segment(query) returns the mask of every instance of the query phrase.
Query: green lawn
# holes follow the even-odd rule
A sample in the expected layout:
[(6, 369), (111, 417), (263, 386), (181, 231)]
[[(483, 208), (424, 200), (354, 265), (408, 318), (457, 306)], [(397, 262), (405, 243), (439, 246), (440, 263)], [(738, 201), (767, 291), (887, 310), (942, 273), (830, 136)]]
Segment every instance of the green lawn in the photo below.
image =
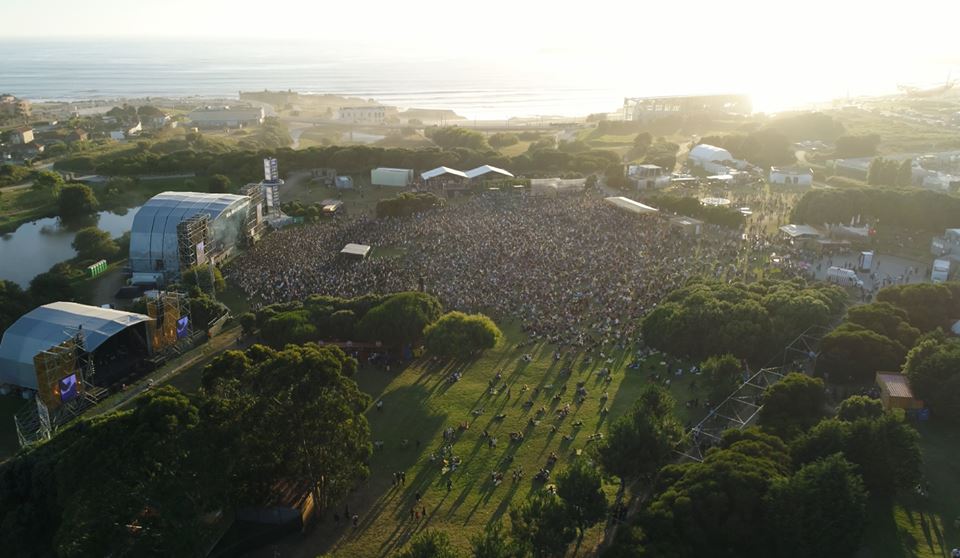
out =
[(0, 190), (0, 232), (12, 232), (23, 223), (51, 215), (55, 213), (55, 200), (51, 197), (36, 192), (28, 188), (5, 188)]
[(894, 500), (872, 499), (869, 510), (869, 521), (862, 548), (858, 556), (862, 558), (947, 558), (952, 548), (960, 547), (960, 529), (955, 523), (960, 517), (960, 431), (950, 425), (933, 423), (919, 426), (924, 463), (923, 471), (928, 487), (926, 495), (908, 494), (899, 496)]
[(533, 141), (519, 141), (518, 143), (508, 146), (500, 148), (499, 151), (503, 156), (514, 157), (526, 153)]
[[(664, 370), (659, 357), (651, 358), (641, 370), (628, 369), (629, 354), (615, 353), (612, 363), (575, 359), (570, 377), (561, 376), (562, 363), (554, 360), (552, 346), (515, 347), (523, 338), (517, 327), (506, 327), (506, 340), (474, 362), (455, 368), (445, 364), (419, 361), (401, 372), (363, 366), (356, 379), (363, 390), (384, 402), (382, 411), (369, 410), (372, 438), (385, 444), (371, 459), (371, 478), (345, 502), (361, 519), (356, 530), (331, 521), (329, 516), (306, 539), (296, 537), (287, 542), (306, 556), (330, 551), (336, 556), (378, 556), (392, 553), (425, 527), (445, 530), (459, 548), (466, 549), (470, 536), (502, 517), (511, 505), (522, 501), (544, 486), (532, 478), (553, 451), (560, 457), (553, 471), (566, 467), (577, 451), (590, 448), (589, 435), (605, 431), (610, 420), (625, 412), (656, 373)], [(444, 445), (443, 432), (447, 427), (454, 427), (453, 454), (462, 458), (464, 464), (454, 472), (443, 472), (440, 459), (431, 463), (430, 456)], [(696, 419), (681, 402), (691, 397), (691, 383), (695, 377), (688, 374), (680, 377), (671, 376), (671, 389), (678, 402), (677, 414), (685, 421)], [(414, 522), (409, 514), (417, 493), (421, 493), (428, 519)], [(490, 394), (487, 386), (499, 369), (511, 393)], [(590, 394), (580, 407), (573, 403), (577, 383), (583, 381)], [(606, 386), (597, 372), (607, 365), (614, 371), (612, 384)], [(392, 473), (405, 470), (407, 483), (399, 488), (392, 487)], [(584, 539), (584, 546), (594, 547), (601, 532), (598, 527)], [(601, 414), (600, 394), (609, 391), (609, 414)], [(511, 471), (520, 465), (527, 476), (520, 482), (511, 481)], [(571, 403), (571, 415), (560, 421), (555, 413), (567, 403)], [(490, 449), (482, 434), (485, 429), (498, 439), (497, 447)], [(491, 480), (493, 470), (505, 473), (504, 483), (496, 487)], [(525, 441), (511, 444), (509, 432), (523, 431)], [(529, 422), (543, 405), (546, 414), (537, 426)], [(446, 380), (455, 369), (463, 371), (463, 378), (452, 384)], [(552, 398), (564, 382), (568, 389), (558, 401)], [(532, 410), (522, 405), (537, 390)], [(529, 363), (521, 359), (527, 352), (535, 358)], [(445, 488), (448, 477), (454, 483), (450, 493)], [(612, 500), (617, 486), (606, 486)], [(468, 430), (459, 431), (458, 424), (469, 423)], [(577, 419), (584, 421), (581, 428), (571, 426)], [(564, 434), (573, 436), (573, 441), (563, 441)], [(497, 421), (498, 414), (508, 415)]]

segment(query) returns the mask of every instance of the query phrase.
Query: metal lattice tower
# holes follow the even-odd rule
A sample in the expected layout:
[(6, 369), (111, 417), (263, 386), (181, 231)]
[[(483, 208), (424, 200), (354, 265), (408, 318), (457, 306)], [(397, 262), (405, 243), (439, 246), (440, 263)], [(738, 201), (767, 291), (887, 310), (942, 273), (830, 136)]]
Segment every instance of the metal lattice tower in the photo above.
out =
[(206, 262), (206, 252), (208, 248), (210, 217), (205, 213), (199, 213), (177, 224), (178, 253), (181, 270), (186, 270)]
[[(245, 223), (245, 231), (244, 238), (251, 244), (256, 242), (264, 235), (265, 224), (263, 216), (265, 205), (265, 199), (262, 185), (257, 183), (247, 185), (241, 189), (241, 193), (250, 198), (250, 204), (246, 222)], [(279, 207), (276, 205), (274, 211), (279, 212)]]

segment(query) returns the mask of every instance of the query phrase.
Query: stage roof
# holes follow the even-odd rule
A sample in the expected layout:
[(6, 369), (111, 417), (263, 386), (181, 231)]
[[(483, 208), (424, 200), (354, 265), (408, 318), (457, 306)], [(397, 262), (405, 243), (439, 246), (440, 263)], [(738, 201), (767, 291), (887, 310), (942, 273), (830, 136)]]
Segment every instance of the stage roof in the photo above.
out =
[(488, 165), (482, 165), (482, 166), (466, 171), (465, 175), (469, 178), (472, 179), (491, 173), (498, 174), (510, 178), (514, 178), (513, 174), (505, 170)]
[(442, 166), (422, 173), (420, 177), (424, 180), (428, 180), (446, 174), (448, 174), (462, 178), (468, 178), (467, 174), (458, 170)]
[(816, 238), (823, 235), (814, 227), (807, 225), (788, 224), (781, 227), (778, 229), (792, 238), (804, 237), (811, 238)]
[(140, 314), (79, 304), (71, 302), (54, 302), (34, 309), (21, 317), (4, 332), (0, 346), (0, 382), (33, 389), (37, 388), (33, 359), (35, 355), (67, 340), (77, 333), (78, 328), (83, 332), (86, 351), (92, 352), (108, 339), (126, 328), (152, 319), (147, 316)]
[(637, 214), (644, 214), (656, 212), (660, 210), (628, 198), (620, 196), (621, 197), (611, 197), (605, 198), (606, 202), (619, 208)]

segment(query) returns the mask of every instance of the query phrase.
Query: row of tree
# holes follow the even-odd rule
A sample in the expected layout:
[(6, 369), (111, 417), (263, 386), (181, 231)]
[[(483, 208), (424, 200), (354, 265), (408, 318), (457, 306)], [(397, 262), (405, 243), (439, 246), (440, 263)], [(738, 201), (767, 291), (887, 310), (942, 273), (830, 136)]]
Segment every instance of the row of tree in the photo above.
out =
[(742, 227), (745, 222), (745, 216), (736, 208), (703, 205), (696, 197), (655, 195), (646, 199), (655, 207), (667, 210), (677, 214), (698, 218), (708, 223), (736, 229)]
[(6, 554), (18, 556), (200, 556), (220, 530), (220, 519), (239, 507), (264, 505), (284, 483), (312, 492), (321, 510), (340, 498), (367, 476), (371, 445), (369, 428), (363, 413), (370, 401), (352, 379), (358, 363), (336, 348), (307, 345), (277, 351), (261, 346), (221, 354), (203, 372), (203, 387), (197, 396), (187, 396), (168, 386), (137, 398), (134, 409), (82, 420), (47, 443), (19, 455), (0, 466), (0, 541)]
[(917, 433), (899, 417), (883, 412), (880, 401), (858, 396), (842, 402), (835, 417), (826, 416), (825, 395), (822, 381), (794, 373), (766, 390), (759, 428), (727, 431), (718, 445), (707, 451), (704, 461), (666, 466), (647, 479), (654, 492), (630, 526), (619, 529), (617, 539), (603, 556), (741, 556), (854, 556), (859, 548), (865, 524), (867, 494), (887, 494), (914, 487), (920, 478), (920, 453)]
[(889, 160), (882, 157), (877, 157), (872, 160), (868, 168), (867, 181), (868, 185), (894, 187), (908, 187), (913, 184), (912, 173), (912, 159), (905, 159), (901, 161)]
[(949, 328), (951, 319), (960, 314), (960, 282), (890, 286), (880, 291), (875, 302), (850, 308), (843, 323), (824, 337), (821, 343), (821, 354), (817, 363), (817, 373), (833, 381), (871, 384), (877, 371), (897, 372), (901, 370), (908, 376), (915, 396), (924, 401), (934, 415), (952, 420), (960, 419), (957, 404), (960, 400), (960, 369), (956, 342), (942, 333)]
[(826, 326), (843, 311), (847, 296), (839, 287), (824, 285), (807, 285), (798, 281), (765, 281), (751, 284), (737, 283), (730, 284), (707, 280), (694, 280), (673, 291), (644, 318), (642, 325), (643, 338), (648, 345), (674, 355), (701, 360), (714, 355), (728, 353), (760, 365), (781, 351), (791, 341), (812, 326)]
[(839, 189), (818, 189), (806, 191), (792, 211), (792, 220), (797, 223), (817, 225), (825, 223), (847, 223), (857, 218), (865, 222), (876, 221), (880, 227), (899, 227), (922, 231), (942, 233), (943, 229), (960, 226), (960, 198), (927, 190), (901, 190), (853, 188)]
[(468, 168), (489, 164), (527, 175), (573, 172), (587, 174), (604, 170), (610, 165), (620, 163), (620, 156), (612, 151), (598, 149), (575, 153), (561, 151), (554, 145), (541, 147), (513, 157), (505, 156), (489, 148), (453, 147), (448, 149), (434, 148), (386, 148), (362, 145), (350, 146), (314, 146), (300, 150), (284, 148), (254, 150), (207, 141), (200, 137), (195, 140), (176, 140), (173, 145), (152, 144), (144, 150), (128, 149), (94, 155), (80, 154), (57, 162), (58, 168), (80, 172), (92, 172), (112, 176), (191, 172), (204, 176), (223, 174), (241, 181), (257, 179), (262, 172), (261, 157), (272, 156), (278, 158), (280, 166), (285, 172), (324, 167), (336, 168), (342, 174), (360, 174), (380, 166), (425, 170), (441, 166)]
[(420, 292), (403, 292), (390, 295), (367, 295), (352, 299), (315, 295), (302, 301), (270, 305), (240, 318), (242, 326), (248, 334), (259, 330), (260, 337), (272, 346), (281, 347), (288, 343), (301, 343), (320, 340), (331, 340), (380, 342), (389, 348), (414, 347), (424, 341), (426, 348), (438, 356), (450, 358), (468, 358), (483, 350), (493, 348), (503, 335), (491, 319), (481, 314), (469, 315), (458, 312), (450, 312), (442, 315), (442, 306), (434, 296)]
[(785, 135), (774, 129), (766, 128), (745, 134), (735, 134), (723, 136), (709, 136), (702, 138), (701, 143), (712, 145), (726, 149), (735, 158), (742, 159), (761, 167), (768, 168), (772, 166), (793, 164), (796, 160), (791, 142)]

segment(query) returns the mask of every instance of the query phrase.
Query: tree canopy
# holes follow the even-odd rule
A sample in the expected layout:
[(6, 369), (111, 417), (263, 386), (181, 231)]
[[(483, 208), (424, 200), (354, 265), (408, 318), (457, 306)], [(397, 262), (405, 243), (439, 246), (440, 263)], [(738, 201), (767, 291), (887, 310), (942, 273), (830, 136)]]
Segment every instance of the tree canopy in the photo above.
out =
[(511, 508), (509, 514), (511, 521), (511, 535), (520, 551), (535, 558), (558, 558), (564, 556), (569, 545), (576, 538), (576, 527), (570, 514), (560, 497), (546, 492), (540, 492), (518, 506)]
[(92, 189), (84, 184), (67, 184), (60, 189), (58, 201), (59, 207), (59, 216), (66, 218), (71, 218), (90, 214), (95, 212), (98, 206), (98, 202)]
[(443, 357), (452, 358), (465, 358), (475, 355), (483, 350), (493, 348), (502, 336), (502, 332), (490, 318), (482, 314), (474, 314), (470, 315), (454, 311), (441, 316), (437, 321), (427, 326), (424, 332), (425, 347), (430, 352)]
[(700, 142), (727, 149), (734, 158), (746, 160), (755, 165), (767, 168), (778, 165), (788, 165), (794, 163), (796, 160), (790, 140), (782, 133), (775, 129), (766, 128), (745, 134), (738, 134), (722, 136), (706, 136)]
[(766, 497), (770, 508), (770, 520), (777, 557), (785, 558), (829, 557), (844, 558), (854, 556), (859, 549), (866, 521), (867, 494), (862, 480), (853, 467), (841, 454), (835, 454), (803, 466), (792, 477), (776, 479)]
[(278, 352), (261, 346), (220, 354), (204, 371), (202, 392), (191, 398), (166, 385), (135, 399), (132, 409), (81, 419), (48, 442), (20, 453), (0, 466), (0, 541), (6, 554), (20, 556), (201, 556), (219, 527), (207, 519), (246, 505), (264, 505), (280, 481), (314, 492), (321, 509), (342, 496), (366, 475), (371, 448), (369, 429), (363, 413), (369, 401), (351, 380), (357, 362), (335, 348), (307, 345)]
[(791, 454), (795, 463), (800, 466), (840, 453), (855, 466), (871, 493), (886, 494), (915, 487), (920, 478), (921, 455), (918, 434), (913, 428), (892, 414), (884, 414), (878, 417), (857, 419), (852, 421), (833, 419), (824, 420), (791, 443)]
[(854, 421), (863, 418), (873, 419), (882, 416), (884, 412), (882, 402), (878, 399), (860, 395), (856, 395), (843, 400), (840, 404), (837, 411), (837, 418), (846, 421)]
[(834, 188), (830, 189), (817, 189), (806, 191), (792, 210), (792, 220), (797, 223), (816, 225), (827, 223), (847, 223), (858, 217), (867, 222), (876, 220), (884, 227), (899, 227), (942, 234), (943, 229), (960, 226), (960, 198), (943, 193), (926, 190), (894, 190), (883, 188)]
[(224, 193), (229, 191), (231, 186), (231, 181), (229, 177), (223, 174), (215, 174), (208, 179), (208, 191), (212, 193)]
[(79, 230), (71, 244), (80, 260), (98, 260), (102, 259), (111, 260), (119, 253), (119, 248), (107, 232), (95, 227), (89, 227)]
[(826, 397), (823, 381), (800, 373), (791, 373), (765, 390), (763, 397), (763, 405), (759, 415), (759, 420), (762, 427), (786, 439), (794, 437), (818, 423), (825, 414), (826, 408)]
[(363, 338), (373, 341), (380, 341), (388, 345), (399, 346), (420, 341), (423, 337), (425, 328), (437, 320), (442, 310), (440, 302), (431, 295), (419, 292), (405, 292), (390, 296), (386, 301), (367, 312), (357, 325), (357, 330)]
[(481, 133), (470, 129), (453, 126), (444, 127), (427, 128), (426, 135), (435, 143), (442, 148), (447, 149), (455, 148), (459, 147), (471, 149), (481, 150), (489, 148), (486, 137)]
[(652, 385), (644, 390), (631, 409), (610, 424), (608, 436), (603, 440), (596, 450), (599, 464), (608, 474), (615, 475), (626, 481), (651, 478), (670, 457), (676, 444), (683, 438), (683, 427), (673, 415), (674, 400), (664, 389), (657, 385)]
[(672, 354), (702, 360), (713, 355), (727, 353), (762, 364), (813, 325), (825, 326), (842, 311), (847, 296), (839, 287), (825, 285), (807, 286), (799, 282), (767, 281), (750, 284), (695, 280), (673, 291), (644, 318), (642, 325), (643, 337), (649, 345)]
[(742, 367), (740, 361), (728, 352), (727, 354), (711, 356), (701, 363), (700, 372), (707, 386), (710, 398), (715, 401), (721, 400), (731, 393), (741, 379)]
[(956, 339), (943, 339), (929, 338), (922, 341), (909, 352), (904, 369), (915, 397), (924, 401), (934, 415), (955, 422), (960, 421), (960, 342)]
[(558, 474), (556, 479), (557, 493), (564, 503), (578, 530), (580, 539), (584, 537), (585, 530), (599, 521), (605, 516), (607, 505), (606, 498), (602, 490), (602, 481), (599, 471), (593, 466), (582, 459), (577, 459), (569, 467)]

